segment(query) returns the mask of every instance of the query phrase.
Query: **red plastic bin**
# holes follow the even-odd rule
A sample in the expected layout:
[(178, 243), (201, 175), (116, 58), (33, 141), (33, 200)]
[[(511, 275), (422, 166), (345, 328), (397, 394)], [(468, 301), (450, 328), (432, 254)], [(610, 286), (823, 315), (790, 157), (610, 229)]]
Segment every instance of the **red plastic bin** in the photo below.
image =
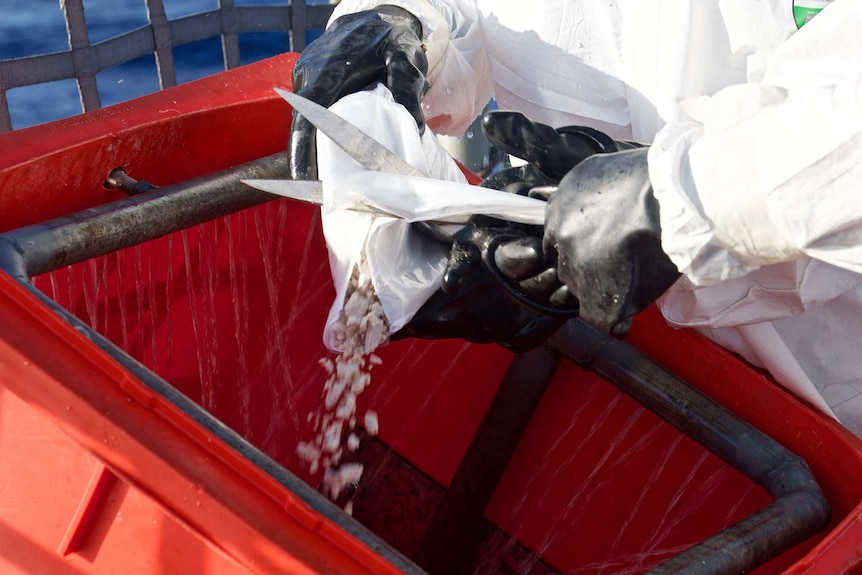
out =
[[(279, 200), (35, 278), (33, 285), (205, 409), (218, 423), (197, 421), (174, 400), (151, 389), (7, 274), (0, 274), (0, 573), (396, 573), (415, 569), (408, 561), (416, 542), (386, 529), (383, 517), (369, 517), (367, 528), (311, 495), (316, 480), (296, 458), (295, 446), (310, 430), (304, 416), (320, 403), (321, 327), (333, 295), (318, 214), (308, 206)], [(763, 490), (595, 375), (566, 362), (558, 370), (487, 509), (486, 518), (559, 572), (641, 572), (769, 502)], [(36, 223), (122, 198), (101, 186), (108, 171), (122, 165), (131, 175), (164, 186), (285, 150), (291, 109), (271, 89), (288, 86), (295, 55), (288, 54), (95, 112), (0, 136), (0, 181), (3, 231)], [(862, 545), (862, 455), (859, 441), (737, 358), (688, 330), (672, 330), (653, 308), (639, 317), (628, 341), (711, 397), (807, 460), (831, 504), (833, 517), (827, 530), (768, 563), (758, 573), (843, 573), (859, 562)], [(513, 356), (502, 348), (451, 341), (402, 341), (384, 347), (372, 389), (360, 401), (381, 414), (380, 442), (438, 486), (448, 486)], [(206, 426), (221, 425), (270, 459), (266, 470)], [(646, 502), (639, 493), (650, 476), (661, 486)]]

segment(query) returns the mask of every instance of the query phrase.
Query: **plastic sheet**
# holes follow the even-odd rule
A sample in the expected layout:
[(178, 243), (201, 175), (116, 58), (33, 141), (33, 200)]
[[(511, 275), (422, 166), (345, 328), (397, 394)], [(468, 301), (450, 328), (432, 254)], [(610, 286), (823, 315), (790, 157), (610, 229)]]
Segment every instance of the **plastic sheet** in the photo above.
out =
[[(463, 223), (476, 212), (525, 223), (543, 223), (545, 202), (538, 200), (468, 185), (459, 167), (429, 129), (420, 135), (412, 117), (404, 108), (396, 103), (383, 86), (345, 97), (333, 106), (332, 110), (372, 136), (402, 157), (429, 178), (407, 177), (364, 170), (347, 154), (322, 134), (318, 136), (318, 165), (324, 191), (323, 224), (337, 296), (326, 323), (323, 343), (336, 350), (330, 329), (342, 307), (349, 277), (357, 264), (362, 274), (369, 274), (385, 312), (392, 334), (404, 326), (439, 286), (447, 259), (447, 247), (423, 240), (411, 232), (409, 222), (427, 220)], [(358, 203), (380, 209), (376, 212), (362, 212), (344, 207)]]

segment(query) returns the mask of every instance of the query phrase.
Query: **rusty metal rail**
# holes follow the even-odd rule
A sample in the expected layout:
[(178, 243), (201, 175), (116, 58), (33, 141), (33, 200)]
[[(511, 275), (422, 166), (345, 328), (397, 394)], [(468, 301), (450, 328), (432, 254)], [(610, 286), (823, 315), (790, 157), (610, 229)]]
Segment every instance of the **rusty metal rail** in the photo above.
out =
[(775, 499), (770, 504), (653, 569), (651, 575), (679, 574), (692, 575), (733, 575), (750, 571), (825, 528), (831, 516), (830, 506), (813, 474), (804, 460), (747, 422), (741, 419), (651, 360), (633, 346), (604, 334), (579, 318), (568, 321), (550, 340), (549, 345), (568, 359), (597, 373), (761, 486)]

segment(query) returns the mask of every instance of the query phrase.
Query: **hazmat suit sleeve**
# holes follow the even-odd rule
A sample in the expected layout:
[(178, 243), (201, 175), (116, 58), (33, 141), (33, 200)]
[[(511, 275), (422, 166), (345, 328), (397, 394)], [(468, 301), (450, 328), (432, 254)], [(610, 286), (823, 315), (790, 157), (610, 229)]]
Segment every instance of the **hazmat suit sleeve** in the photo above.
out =
[(681, 103), (688, 121), (669, 124), (658, 133), (650, 152), (650, 177), (660, 206), (663, 248), (691, 284), (702, 287), (739, 278), (768, 265), (810, 258), (854, 273), (862, 273), (862, 137), (862, 7), (854, 0), (837, 0), (779, 47), (769, 62), (762, 82), (731, 86), (710, 97), (695, 98)]
[(427, 78), (430, 87), (422, 102), (427, 124), (438, 134), (461, 135), (475, 118), (479, 115), (491, 97), (493, 89), (486, 52), (483, 45), (477, 7), (474, 0), (343, 0), (334, 10), (330, 23), (341, 16), (364, 10), (369, 10), (381, 5), (394, 5), (409, 11), (421, 21), (423, 29), (423, 38), (429, 65)]

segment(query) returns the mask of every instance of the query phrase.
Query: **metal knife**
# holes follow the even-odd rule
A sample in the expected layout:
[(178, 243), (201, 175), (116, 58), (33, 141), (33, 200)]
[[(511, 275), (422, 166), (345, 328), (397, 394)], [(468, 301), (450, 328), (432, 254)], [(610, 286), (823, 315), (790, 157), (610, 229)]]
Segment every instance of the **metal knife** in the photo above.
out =
[[(276, 92), (290, 104), (296, 112), (300, 113), (366, 170), (393, 174), (399, 176), (428, 178), (380, 142), (337, 114), (318, 104), (294, 93), (276, 88)], [(322, 183), (318, 181), (278, 180), (242, 180), (248, 185), (267, 192), (301, 201), (322, 205)], [(544, 203), (537, 200), (537, 204), (526, 209), (511, 221), (538, 224), (543, 223)], [(400, 217), (397, 213), (390, 212), (379, 205), (367, 205), (358, 201), (342, 208), (357, 211), (375, 212), (379, 214)], [(472, 185), (447, 182), (448, 186), (465, 186), (465, 193), (505, 194), (507, 204), (512, 195), (488, 188), (478, 188)], [(485, 211), (480, 208), (476, 212), (507, 219), (512, 216), (500, 215), (492, 209)], [(496, 202), (490, 199), (485, 207), (491, 208)]]
[[(306, 98), (286, 90), (275, 88), (276, 92), (292, 106), (294, 110), (307, 118), (311, 124), (321, 131), (365, 169), (409, 176), (423, 176), (419, 171), (381, 143), (357, 127), (326, 108)], [(322, 182), (315, 180), (311, 181), (289, 180), (243, 180), (247, 184), (261, 190), (288, 198), (320, 205), (322, 201)], [(361, 209), (360, 205), (353, 209)]]

